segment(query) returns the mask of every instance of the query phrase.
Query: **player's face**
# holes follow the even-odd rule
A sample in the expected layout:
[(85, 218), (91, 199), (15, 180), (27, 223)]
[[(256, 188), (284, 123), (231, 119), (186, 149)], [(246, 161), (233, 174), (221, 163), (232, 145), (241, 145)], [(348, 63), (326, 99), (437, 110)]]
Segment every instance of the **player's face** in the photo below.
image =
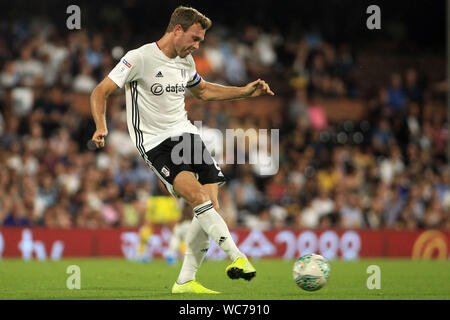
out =
[(175, 46), (178, 56), (183, 58), (190, 54), (195, 50), (199, 48), (200, 42), (204, 40), (206, 30), (203, 29), (199, 23), (197, 23), (188, 28), (189, 29), (184, 32), (180, 26), (179, 32), (176, 32)]

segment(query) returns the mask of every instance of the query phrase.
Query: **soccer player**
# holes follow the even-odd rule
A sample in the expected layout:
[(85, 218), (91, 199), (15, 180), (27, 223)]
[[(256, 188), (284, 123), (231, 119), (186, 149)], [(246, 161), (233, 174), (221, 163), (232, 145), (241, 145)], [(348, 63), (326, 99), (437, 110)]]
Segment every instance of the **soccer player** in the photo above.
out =
[[(205, 81), (197, 74), (195, 64), (191, 53), (198, 48), (211, 24), (211, 20), (193, 8), (181, 6), (174, 10), (165, 33), (158, 41), (149, 43), (127, 53), (91, 94), (91, 110), (96, 126), (92, 139), (99, 148), (104, 146), (108, 134), (105, 115), (107, 98), (114, 91), (125, 86), (127, 121), (130, 136), (144, 160), (164, 184), (168, 191), (176, 198), (182, 197), (193, 209), (194, 215), (186, 237), (186, 250), (180, 274), (172, 288), (172, 293), (219, 293), (204, 287), (196, 281), (195, 276), (207, 252), (210, 237), (225, 251), (232, 262), (225, 270), (230, 279), (252, 279), (256, 274), (256, 270), (234, 243), (227, 226), (219, 212), (218, 187), (227, 181), (201, 140), (198, 130), (188, 119), (184, 101), (185, 90), (189, 89), (194, 96), (202, 100), (226, 100), (256, 97), (264, 95), (274, 95), (267, 83), (259, 79), (241, 87), (223, 86)], [(190, 148), (183, 148), (183, 159), (190, 156), (190, 161), (180, 162), (173, 158), (173, 149), (179, 147), (181, 142), (185, 147), (187, 142)], [(201, 162), (193, 161), (200, 154)]]

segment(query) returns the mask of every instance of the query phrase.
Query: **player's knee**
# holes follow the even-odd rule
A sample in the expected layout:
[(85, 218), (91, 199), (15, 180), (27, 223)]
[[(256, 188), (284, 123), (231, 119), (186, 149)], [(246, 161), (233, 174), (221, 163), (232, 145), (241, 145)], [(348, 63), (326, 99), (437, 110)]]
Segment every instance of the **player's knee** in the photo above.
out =
[(198, 188), (190, 193), (190, 195), (192, 206), (197, 206), (206, 202), (210, 200), (210, 199), (206, 191), (202, 188)]

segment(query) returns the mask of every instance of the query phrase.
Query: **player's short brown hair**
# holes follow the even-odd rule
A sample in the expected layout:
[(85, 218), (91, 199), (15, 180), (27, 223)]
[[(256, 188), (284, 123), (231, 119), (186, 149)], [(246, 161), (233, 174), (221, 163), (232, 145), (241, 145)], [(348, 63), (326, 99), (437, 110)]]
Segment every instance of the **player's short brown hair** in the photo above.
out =
[(179, 24), (185, 32), (188, 28), (194, 24), (199, 23), (203, 29), (207, 30), (211, 27), (212, 23), (210, 19), (201, 13), (197, 10), (191, 7), (179, 6), (174, 11), (171, 16), (169, 24), (166, 30), (166, 33), (173, 31), (174, 27)]

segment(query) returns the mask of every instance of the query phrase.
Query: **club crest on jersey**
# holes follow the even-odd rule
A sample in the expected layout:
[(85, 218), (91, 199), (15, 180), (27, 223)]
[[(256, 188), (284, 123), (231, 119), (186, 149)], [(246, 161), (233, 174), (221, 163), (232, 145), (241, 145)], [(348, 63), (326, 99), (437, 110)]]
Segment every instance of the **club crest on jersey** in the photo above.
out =
[(161, 170), (161, 171), (164, 175), (165, 177), (169, 177), (170, 173), (170, 171), (165, 165)]
[(129, 62), (126, 61), (128, 60), (123, 59), (123, 63), (129, 68), (133, 67), (132, 66)]

